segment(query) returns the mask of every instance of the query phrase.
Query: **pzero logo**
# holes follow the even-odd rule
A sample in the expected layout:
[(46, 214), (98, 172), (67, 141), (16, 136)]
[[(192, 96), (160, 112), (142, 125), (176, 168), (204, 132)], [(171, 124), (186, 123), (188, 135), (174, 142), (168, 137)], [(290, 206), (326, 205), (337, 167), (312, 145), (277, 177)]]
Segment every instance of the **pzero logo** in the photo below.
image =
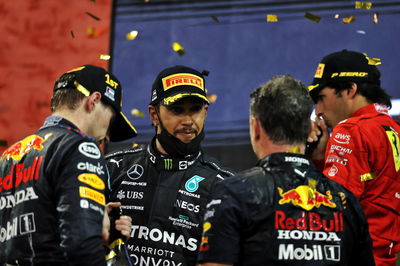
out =
[(185, 189), (189, 192), (196, 192), (199, 187), (199, 183), (205, 178), (196, 175), (191, 178), (185, 183)]
[(133, 180), (137, 180), (138, 179), (143, 175), (144, 171), (143, 167), (142, 166), (138, 164), (134, 164), (127, 172), (128, 177)]
[(89, 142), (82, 142), (78, 147), (79, 152), (84, 155), (90, 158), (97, 159), (99, 159), (101, 155), (101, 153), (95, 143)]

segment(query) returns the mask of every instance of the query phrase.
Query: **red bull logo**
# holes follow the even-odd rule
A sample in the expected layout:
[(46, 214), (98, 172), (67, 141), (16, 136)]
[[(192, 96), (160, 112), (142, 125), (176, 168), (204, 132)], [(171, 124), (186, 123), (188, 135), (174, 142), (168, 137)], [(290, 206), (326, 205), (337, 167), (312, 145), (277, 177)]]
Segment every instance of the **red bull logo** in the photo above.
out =
[(43, 138), (39, 136), (35, 135), (31, 135), (16, 143), (11, 146), (6, 150), (3, 153), (0, 159), (0, 161), (11, 158), (15, 161), (20, 161), (23, 157), (26, 154), (32, 151), (33, 150), (37, 150), (39, 151), (43, 149), (43, 144), (52, 134), (53, 133), (49, 133)]
[(322, 205), (333, 208), (337, 207), (335, 203), (331, 201), (332, 199), (331, 191), (327, 191), (325, 195), (310, 187), (310, 186), (303, 185), (285, 192), (283, 192), (282, 188), (278, 187), (278, 191), (281, 198), (278, 203), (282, 205), (284, 204), (291, 203), (296, 206), (298, 206), (308, 211), (314, 208), (314, 207), (318, 208)]

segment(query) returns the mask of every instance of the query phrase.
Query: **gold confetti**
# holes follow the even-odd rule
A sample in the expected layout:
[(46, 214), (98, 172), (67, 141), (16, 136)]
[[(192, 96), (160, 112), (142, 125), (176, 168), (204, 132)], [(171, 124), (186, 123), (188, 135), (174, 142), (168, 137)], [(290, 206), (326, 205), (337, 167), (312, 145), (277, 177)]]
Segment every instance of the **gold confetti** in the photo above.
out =
[(358, 9), (366, 9), (368, 10), (372, 8), (372, 3), (370, 2), (355, 1), (355, 8)]
[(74, 33), (71, 29), (70, 33), (72, 38), (76, 38), (75, 37)]
[(200, 73), (204, 76), (208, 76), (210, 72), (208, 70), (204, 70)]
[(313, 21), (319, 23), (321, 19), (320, 17), (312, 14), (308, 12), (306, 12), (304, 16), (304, 17)]
[(135, 148), (139, 146), (139, 144), (135, 142), (132, 142), (131, 144), (131, 148)]
[(373, 19), (373, 23), (376, 24), (378, 23), (379, 15), (379, 13), (374, 13)]
[(137, 109), (132, 109), (131, 112), (132, 115), (136, 117), (142, 118), (146, 117), (145, 116), (144, 112), (141, 111)]
[(335, 14), (334, 18), (337, 19), (341, 16), (339, 14)]
[(92, 37), (94, 37), (95, 33), (95, 28), (91, 26), (89, 26), (86, 31), (87, 35), (87, 36), (91, 38)]
[(266, 17), (266, 21), (269, 22), (278, 22), (278, 16), (273, 14), (267, 14)]
[(174, 42), (172, 45), (173, 50), (179, 54), (181, 56), (183, 56), (185, 54), (185, 50), (184, 49), (179, 42)]
[(0, 140), (0, 146), (7, 147), (7, 140)]
[(219, 23), (220, 23), (219, 19), (217, 18), (219, 17), (217, 17), (213, 15), (212, 14), (211, 18), (214, 22)]
[(129, 40), (134, 40), (138, 35), (138, 31), (134, 30), (126, 34), (126, 39)]
[(375, 65), (373, 66), (380, 65), (381, 65), (381, 59), (379, 58), (372, 58), (368, 57), (366, 53), (363, 53), (367, 60), (368, 60), (368, 64), (371, 65)]
[(215, 94), (207, 94), (207, 96), (206, 96), (209, 102), (212, 103), (216, 102), (217, 98), (217, 95)]
[(100, 18), (94, 15), (89, 12), (86, 12), (87, 15), (96, 20), (98, 21), (102, 20)]
[(100, 57), (98, 57), (102, 60), (107, 60), (105, 61), (110, 60), (111, 56), (107, 54), (100, 54)]
[(347, 24), (351, 23), (355, 21), (355, 16), (347, 16), (349, 17), (345, 17), (342, 19), (343, 23)]

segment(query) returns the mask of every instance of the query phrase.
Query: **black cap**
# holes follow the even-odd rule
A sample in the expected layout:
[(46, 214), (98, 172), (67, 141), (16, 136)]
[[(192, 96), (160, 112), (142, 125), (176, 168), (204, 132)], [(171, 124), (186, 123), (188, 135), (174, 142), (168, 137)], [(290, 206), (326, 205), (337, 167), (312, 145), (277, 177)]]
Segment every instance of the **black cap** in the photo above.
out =
[(116, 77), (102, 68), (91, 65), (85, 65), (71, 70), (63, 74), (56, 82), (54, 87), (54, 91), (64, 88), (75, 88), (86, 96), (89, 96), (91, 93), (96, 91), (102, 93), (102, 99), (106, 103), (112, 106), (116, 113), (116, 117), (110, 128), (110, 134), (109, 136), (111, 141), (121, 141), (137, 136), (137, 131), (122, 112), (121, 110), (122, 104), (122, 88), (120, 83)]
[(342, 51), (333, 53), (326, 56), (322, 59), (317, 68), (313, 80), (312, 85), (308, 86), (308, 90), (312, 96), (316, 95), (322, 88), (334, 82), (357, 82), (370, 83), (380, 85), (380, 72), (376, 67), (381, 61), (377, 62), (373, 59), (366, 56), (368, 55), (353, 51), (343, 50)]
[(206, 96), (207, 92), (205, 88), (205, 84), (203, 75), (199, 72), (191, 68), (184, 66), (179, 65), (173, 67), (167, 68), (160, 72), (153, 83), (152, 90), (151, 100), (150, 105), (154, 106), (161, 102), (165, 105), (169, 105), (184, 97), (197, 97), (202, 99), (208, 104), (209, 102)]

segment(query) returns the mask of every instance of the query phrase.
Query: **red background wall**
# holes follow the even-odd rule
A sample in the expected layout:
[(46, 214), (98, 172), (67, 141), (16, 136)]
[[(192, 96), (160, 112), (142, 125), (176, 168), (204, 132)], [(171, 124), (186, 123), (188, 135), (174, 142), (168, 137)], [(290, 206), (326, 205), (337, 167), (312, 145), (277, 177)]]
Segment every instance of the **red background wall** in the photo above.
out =
[[(64, 72), (80, 65), (87, 64), (92, 64), (108, 68), (108, 61), (98, 59), (100, 54), (109, 54), (109, 46), (112, 0), (70, 0), (66, 1), (56, 0), (13, 0), (0, 2), (0, 15), (1, 19), (0, 30), (0, 144), (4, 144), (4, 139), (8, 146), (27, 135), (34, 133), (41, 125), (45, 117), (50, 114), (50, 101), (54, 81)], [(94, 34), (87, 34), (90, 28), (94, 29)], [(86, 13), (87, 12), (95, 16), (101, 20), (95, 19)], [(0, 153), (4, 150), (5, 146), (0, 146)]]

